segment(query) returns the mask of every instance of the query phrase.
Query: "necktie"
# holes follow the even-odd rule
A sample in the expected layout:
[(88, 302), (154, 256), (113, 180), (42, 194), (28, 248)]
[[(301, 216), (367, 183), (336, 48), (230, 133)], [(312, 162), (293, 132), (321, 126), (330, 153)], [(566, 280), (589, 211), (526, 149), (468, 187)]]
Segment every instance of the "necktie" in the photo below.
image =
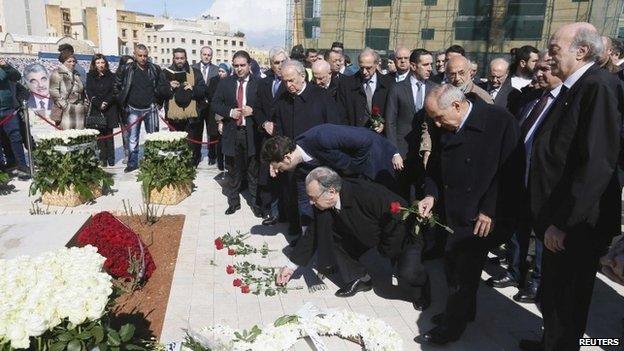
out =
[(368, 112), (370, 113), (372, 109), (372, 105), (373, 93), (371, 85), (372, 82), (369, 80), (365, 82), (365, 92), (367, 103)]
[(423, 98), (422, 100), (423, 92), (423, 87), (421, 82), (419, 80), (416, 84), (416, 95), (414, 103), (416, 110), (416, 111), (420, 111), (422, 108), (422, 104)]
[(277, 79), (276, 78), (273, 82), (272, 89), (272, 96), (275, 97), (279, 88), (280, 84), (281, 81)]
[(208, 69), (207, 65), (202, 64), (202, 70), (201, 70), (204, 81), (207, 83), (207, 73)]
[[(243, 107), (243, 101), (244, 95), (243, 86), (244, 80), (239, 80), (238, 83), (238, 87), (236, 97), (238, 109)], [(242, 118), (237, 119), (236, 122), (237, 126), (241, 126), (242, 124)]]
[(45, 110), (46, 108), (45, 109), (45, 104), (43, 100), (39, 100), (39, 105), (40, 109)]
[(533, 108), (526, 119), (522, 123), (520, 128), (521, 134), (521, 140), (525, 140), (526, 136), (537, 120), (538, 118), (543, 112), (549, 100), (552, 96), (550, 92), (548, 92), (543, 95)]

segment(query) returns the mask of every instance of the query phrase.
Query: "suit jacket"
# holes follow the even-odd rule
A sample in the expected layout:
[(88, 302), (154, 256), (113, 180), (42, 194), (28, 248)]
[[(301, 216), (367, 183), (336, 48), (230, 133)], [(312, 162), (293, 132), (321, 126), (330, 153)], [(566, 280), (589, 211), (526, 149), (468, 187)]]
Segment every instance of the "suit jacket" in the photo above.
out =
[[(396, 84), (390, 89), (387, 100), (385, 114), (385, 118), (386, 122), (385, 131), (386, 136), (392, 144), (398, 147), (400, 154), (404, 159), (408, 154), (415, 157), (420, 149), (421, 140), (428, 137), (427, 129), (422, 127), (425, 122), (426, 112), (424, 109), (416, 110), (414, 103), (412, 86), (410, 76), (404, 80)], [(427, 80), (425, 83), (425, 94), (437, 85)], [(424, 129), (425, 133), (420, 132)]]
[[(345, 78), (339, 86), (338, 95), (338, 101), (346, 115), (347, 120), (345, 124), (353, 126), (369, 126), (370, 110), (368, 112), (366, 96), (363, 85), (364, 83), (361, 72), (358, 71), (355, 75)], [(382, 112), (385, 111), (385, 107), (388, 93), (391, 87), (395, 84), (393, 78), (377, 73), (376, 76), (376, 86), (372, 101), (372, 106), (378, 106)]]
[[(37, 106), (35, 96), (32, 94), (30, 94), (28, 98), (27, 107), (33, 109), (38, 109), (41, 107)], [(51, 110), (52, 108), (53, 102), (52, 98), (48, 98), (48, 102), (46, 108), (44, 109), (48, 110)]]
[(343, 119), (336, 104), (327, 91), (313, 84), (306, 83), (306, 87), (300, 95), (293, 95), (286, 92), (280, 95), (275, 104), (272, 119), (275, 123), (276, 127), (276, 134), (287, 136), (293, 139), (315, 126), (326, 123), (340, 124)]
[[(209, 86), (210, 82), (213, 77), (218, 76), (218, 66), (211, 63), (208, 68), (207, 79), (204, 80), (205, 86)], [(203, 111), (209, 108), (210, 101), (210, 97), (207, 95), (198, 102), (198, 110)], [(201, 61), (192, 65), (192, 67), (200, 72), (200, 77), (204, 78), (201, 74)]]
[(363, 175), (369, 179), (382, 183), (390, 183), (394, 178), (394, 169), (392, 163), (392, 158), (399, 150), (385, 138), (372, 131), (363, 128), (348, 126), (328, 124), (323, 124), (312, 128), (297, 137), (295, 141), (306, 153), (317, 161), (319, 165), (327, 166), (344, 175)]
[(264, 122), (271, 121), (275, 110), (275, 105), (282, 94), (286, 92), (286, 90), (283, 83), (280, 84), (274, 97), (272, 92), (274, 76), (271, 71), (267, 76), (259, 81), (258, 88), (258, 110), (255, 116), (256, 122), (261, 133), (261, 134), (265, 134), (262, 125)]
[(617, 188), (616, 165), (620, 148), (620, 135), (622, 120), (624, 94), (616, 76), (594, 64), (581, 77), (567, 92), (560, 93), (554, 106), (549, 110), (549, 114), (536, 132), (531, 155), (531, 166), (529, 176), (529, 189), (531, 201), (531, 212), (534, 222), (536, 234), (542, 236), (549, 225), (553, 225), (567, 233), (572, 233), (584, 228), (595, 229), (598, 235), (611, 235), (615, 231), (619, 234), (620, 220), (619, 206), (621, 189)]
[[(511, 92), (518, 89), (514, 89), (511, 84), (511, 77), (508, 77), (503, 83), (500, 88), (496, 96), (493, 101), (495, 105), (505, 108), (508, 108), (508, 97)], [(484, 83), (477, 85), (488, 93), (492, 90), (492, 88), (488, 81)]]
[(443, 83), (445, 77), (445, 73), (443, 72), (441, 73), (437, 73), (431, 76), (429, 80), (437, 84), (442, 84), (442, 81)]
[[(238, 86), (238, 76), (230, 76), (220, 81), (211, 103), (211, 108), (213, 112), (223, 117), (223, 133), (221, 141), (223, 154), (227, 156), (235, 156), (235, 145), (237, 130), (236, 121), (230, 117), (230, 111), (238, 107), (236, 98), (236, 94)], [(247, 147), (248, 157), (254, 156), (256, 152), (255, 141), (255, 130), (257, 126), (253, 115), (245, 117), (245, 122), (247, 134)], [(246, 87), (246, 105), (252, 107), (255, 115), (258, 104), (257, 97), (258, 80), (251, 74)]]
[(446, 130), (440, 131), (439, 145), (433, 149), (426, 171), (425, 194), (433, 196), (436, 200), (434, 209), (455, 232), (451, 237), (459, 238), (473, 235), (474, 220), (480, 212), (492, 218), (510, 216), (512, 209), (501, 207), (513, 202), (513, 199), (505, 198), (505, 194), (517, 194), (517, 182), (509, 182), (507, 176), (517, 168), (518, 157), (513, 157), (517, 149), (519, 134), (517, 122), (512, 115), (503, 108), (485, 103), (480, 99), (474, 99), (471, 111), (461, 130), (457, 133)]
[[(335, 210), (315, 211), (315, 220), (312, 224), (310, 229), (298, 242), (291, 255), (291, 261), (302, 266), (307, 264), (319, 245), (319, 241), (325, 233), (315, 230), (321, 219), (328, 219), (333, 230), (333, 245), (340, 245), (348, 253), (357, 259), (362, 252), (353, 252), (353, 246), (361, 246), (367, 248), (373, 248), (377, 247), (383, 256), (391, 258), (398, 257), (409, 238), (407, 226), (399, 214), (391, 214), (390, 209), (391, 202), (400, 202), (402, 206), (406, 205), (403, 199), (399, 196), (380, 185), (361, 179), (349, 179), (343, 178), (342, 187), (340, 191), (341, 208), (339, 212), (325, 217), (319, 216), (320, 212), (331, 212)], [(327, 228), (325, 223), (318, 228)], [(350, 245), (355, 240), (359, 245)]]

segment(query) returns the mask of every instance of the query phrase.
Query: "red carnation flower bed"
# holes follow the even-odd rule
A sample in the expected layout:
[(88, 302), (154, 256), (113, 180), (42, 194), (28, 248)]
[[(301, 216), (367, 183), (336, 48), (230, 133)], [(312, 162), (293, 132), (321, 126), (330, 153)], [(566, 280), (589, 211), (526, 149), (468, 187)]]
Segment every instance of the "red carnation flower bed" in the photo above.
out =
[(76, 238), (79, 246), (92, 245), (97, 247), (99, 253), (107, 259), (104, 263), (104, 267), (110, 275), (116, 278), (132, 278), (128, 270), (130, 263), (130, 257), (141, 262), (141, 254), (143, 251), (144, 261), (144, 272), (142, 280), (147, 280), (152, 274), (156, 267), (153, 259), (146, 245), (141, 241), (140, 237), (127, 226), (116, 218), (110, 212), (100, 212), (92, 217), (90, 222), (86, 226), (81, 229)]

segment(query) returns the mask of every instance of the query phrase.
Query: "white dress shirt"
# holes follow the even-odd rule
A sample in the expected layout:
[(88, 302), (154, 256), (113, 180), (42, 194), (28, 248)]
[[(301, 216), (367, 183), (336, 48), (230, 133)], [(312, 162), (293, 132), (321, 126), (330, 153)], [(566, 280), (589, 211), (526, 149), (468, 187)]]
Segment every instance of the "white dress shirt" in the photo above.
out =
[[(243, 106), (246, 106), (247, 102), (246, 95), (246, 89), (250, 78), (249, 74), (243, 81), (243, 97), (242, 102)], [(236, 80), (235, 91), (235, 97), (237, 97), (238, 89), (240, 83), (238, 79)], [(244, 117), (243, 116), (241, 126), (246, 126), (246, 118)], [(233, 117), (236, 109), (231, 109), (230, 113), (230, 117)]]
[(590, 62), (581, 67), (567, 78), (563, 83), (568, 89), (571, 89), (572, 87), (581, 77), (593, 64), (594, 66), (594, 62)]
[[(425, 89), (425, 82), (418, 79), (412, 74), (409, 79), (411, 84), (413, 97), (414, 105), (417, 111), (421, 109), (424, 105), (424, 100), (426, 92)], [(420, 96), (418, 95), (420, 91)]]
[[(41, 109), (43, 105), (43, 108), (45, 110), (49, 109), (48, 108), (49, 98), (40, 98), (36, 96), (35, 97), (35, 109)], [(43, 104), (42, 103), (43, 101)]]
[(459, 133), (461, 131), (471, 112), (473, 107), (473, 104), (469, 101), (467, 101), (469, 105), (469, 107), (461, 122), (459, 126), (455, 132), (455, 134)]
[(410, 72), (410, 70), (409, 70), (402, 74), (398, 74), (395, 76), (395, 80), (397, 83), (402, 81), (406, 79)]
[(513, 76), (512, 78), (511, 76), (511, 83), (512, 87), (518, 90), (520, 90), (525, 87), (529, 84), (531, 83), (531, 79), (517, 76)]
[(363, 84), (363, 88), (365, 92), (366, 90), (366, 86), (367, 84), (370, 85), (371, 90), (373, 95), (374, 95), (376, 88), (377, 73), (376, 73), (367, 81), (365, 80)]

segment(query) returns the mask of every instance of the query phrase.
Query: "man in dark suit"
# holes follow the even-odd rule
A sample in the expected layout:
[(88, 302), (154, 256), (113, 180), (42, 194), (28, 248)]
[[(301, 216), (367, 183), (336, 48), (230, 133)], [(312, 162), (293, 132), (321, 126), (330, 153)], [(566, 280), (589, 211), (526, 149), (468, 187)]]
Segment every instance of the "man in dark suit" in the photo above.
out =
[(331, 71), (330, 64), (323, 60), (318, 60), (313, 64), (311, 69), (313, 76), (312, 83), (326, 90), (335, 100), (337, 99), (338, 79), (339, 76), (332, 76)]
[(417, 343), (444, 344), (460, 338), (468, 322), (474, 320), (476, 312), (476, 295), (488, 250), (496, 238), (489, 236), (495, 218), (500, 221), (511, 215), (512, 209), (502, 207), (513, 203), (515, 199), (505, 198), (506, 192), (517, 186), (506, 177), (513, 170), (514, 152), (517, 148), (518, 128), (515, 119), (505, 109), (486, 103), (475, 97), (473, 101), (467, 100), (460, 88), (448, 84), (433, 88), (425, 100), (425, 109), (437, 126), (442, 128), (438, 147), (434, 148), (427, 166), (425, 185), (425, 197), (418, 205), (421, 215), (429, 216), (434, 206), (442, 221), (455, 231), (448, 238), (445, 256), (445, 270), (449, 291), (444, 313), (434, 316), (432, 320), (436, 327), (416, 338)]
[(313, 217), (312, 209), (305, 191), (303, 180), (309, 171), (313, 168), (320, 165), (331, 167), (342, 175), (351, 176), (363, 176), (393, 189), (396, 185), (395, 170), (403, 169), (403, 162), (395, 146), (382, 137), (371, 131), (357, 127), (323, 124), (312, 128), (300, 135), (294, 141), (292, 138), (276, 137), (268, 140), (263, 147), (262, 158), (271, 164), (271, 172), (274, 176), (281, 172), (294, 171), (294, 178), (298, 200), (299, 211), (302, 218), (302, 225), (309, 225)]
[[(268, 75), (259, 82), (258, 91), (258, 109), (255, 117), (259, 132), (256, 145), (260, 149), (266, 138), (274, 134), (274, 125), (273, 116), (275, 105), (278, 99), (286, 90), (284, 84), (282, 84), (281, 67), (282, 63), (288, 60), (288, 54), (283, 48), (274, 48), (269, 52), (271, 70), (266, 74)], [(258, 183), (259, 187), (258, 200), (263, 213), (263, 225), (272, 225), (277, 223), (279, 214), (277, 200), (279, 193), (279, 185), (277, 180), (269, 176), (269, 164), (260, 160), (260, 152), (256, 155), (260, 164), (259, 168)]]
[[(408, 225), (402, 219), (400, 214), (391, 212), (391, 204), (407, 205), (399, 196), (378, 184), (361, 179), (343, 179), (334, 171), (325, 167), (318, 167), (310, 172), (305, 180), (307, 194), (314, 206), (317, 214), (323, 213), (327, 216), (315, 216), (315, 222), (321, 219), (327, 220), (331, 229), (326, 238), (330, 240), (328, 248), (334, 255), (337, 267), (342, 279), (346, 283), (334, 294), (339, 297), (350, 297), (361, 291), (372, 290), (372, 280), (359, 260), (362, 255), (371, 249), (378, 249), (382, 256), (391, 259), (397, 263), (399, 285), (409, 293), (416, 309), (423, 310), (429, 305), (429, 287), (427, 275), (420, 261), (421, 241), (417, 238), (412, 238)], [(317, 248), (321, 250), (321, 233), (311, 232), (302, 238), (293, 251), (291, 259), (294, 264), (282, 268), (277, 277), (277, 284), (284, 285), (289, 281), (298, 265), (307, 265)]]
[[(200, 112), (200, 117), (192, 121), (189, 127), (189, 136), (194, 139), (199, 140), (203, 139), (204, 124), (205, 125), (208, 141), (212, 141), (216, 138), (210, 138), (209, 132), (210, 104), (207, 94), (202, 100), (198, 102), (198, 108)], [(210, 79), (218, 75), (218, 67), (212, 63), (213, 49), (208, 46), (203, 46), (200, 51), (201, 61), (191, 66), (200, 71), (206, 87), (210, 84)], [(209, 165), (215, 164), (217, 159), (217, 145), (213, 144), (208, 146), (208, 161)], [(193, 144), (193, 158), (196, 165), (201, 161), (201, 144)]]
[(410, 57), (411, 51), (406, 47), (396, 47), (392, 60), (393, 60), (397, 71), (387, 74), (394, 79), (396, 83), (400, 82), (408, 78), (411, 70), (411, 64)]
[(509, 63), (505, 58), (495, 58), (490, 62), (488, 76), (488, 81), (479, 85), (483, 89), (490, 94), (494, 101), (495, 106), (496, 105), (507, 109), (508, 94), (514, 89), (511, 84), (511, 80), (508, 79)]
[(388, 94), (385, 114), (386, 128), (386, 136), (391, 143), (397, 146), (401, 155), (405, 160), (405, 170), (400, 173), (400, 194), (407, 200), (411, 200), (411, 189), (413, 184), (421, 184), (424, 168), (419, 152), (422, 139), (428, 137), (427, 129), (423, 127), (426, 112), (423, 107), (426, 94), (436, 84), (429, 81), (432, 70), (433, 58), (432, 54), (424, 49), (414, 49), (409, 57), (411, 74), (404, 80), (394, 85)]
[(256, 216), (261, 217), (261, 212), (256, 203), (258, 168), (258, 163), (256, 157), (255, 133), (256, 125), (254, 119), (254, 109), (257, 105), (257, 93), (258, 81), (250, 73), (250, 65), (251, 59), (247, 51), (236, 51), (233, 57), (232, 64), (235, 74), (221, 81), (211, 103), (213, 111), (223, 118), (222, 148), (225, 158), (225, 166), (227, 170), (223, 192), (228, 198), (228, 207), (224, 214), (229, 215), (234, 213), (241, 208), (240, 201), (240, 190), (245, 170), (250, 197), (249, 205)]
[(563, 350), (579, 350), (578, 341), (584, 334), (599, 258), (605, 251), (612, 235), (620, 232), (620, 216), (618, 203), (621, 202), (616, 169), (620, 145), (621, 119), (624, 111), (622, 87), (616, 77), (596, 64), (603, 51), (602, 39), (592, 24), (586, 23), (572, 23), (562, 27), (552, 35), (549, 45), (552, 72), (563, 81), (562, 90), (548, 116), (536, 132), (530, 160), (529, 187), (531, 213), (536, 234), (543, 239), (545, 248), (542, 260), (541, 307), (544, 323), (542, 345), (521, 343), (522, 349)]
[[(339, 87), (338, 94), (338, 101), (346, 115), (348, 125), (363, 127), (372, 127), (371, 114), (373, 107), (378, 107), (382, 114), (385, 109), (387, 95), (394, 82), (392, 78), (378, 73), (378, 68), (380, 61), (379, 53), (369, 48), (365, 48), (358, 57), (360, 69), (354, 76), (344, 78)], [(375, 128), (376, 133), (383, 133), (383, 124)]]

